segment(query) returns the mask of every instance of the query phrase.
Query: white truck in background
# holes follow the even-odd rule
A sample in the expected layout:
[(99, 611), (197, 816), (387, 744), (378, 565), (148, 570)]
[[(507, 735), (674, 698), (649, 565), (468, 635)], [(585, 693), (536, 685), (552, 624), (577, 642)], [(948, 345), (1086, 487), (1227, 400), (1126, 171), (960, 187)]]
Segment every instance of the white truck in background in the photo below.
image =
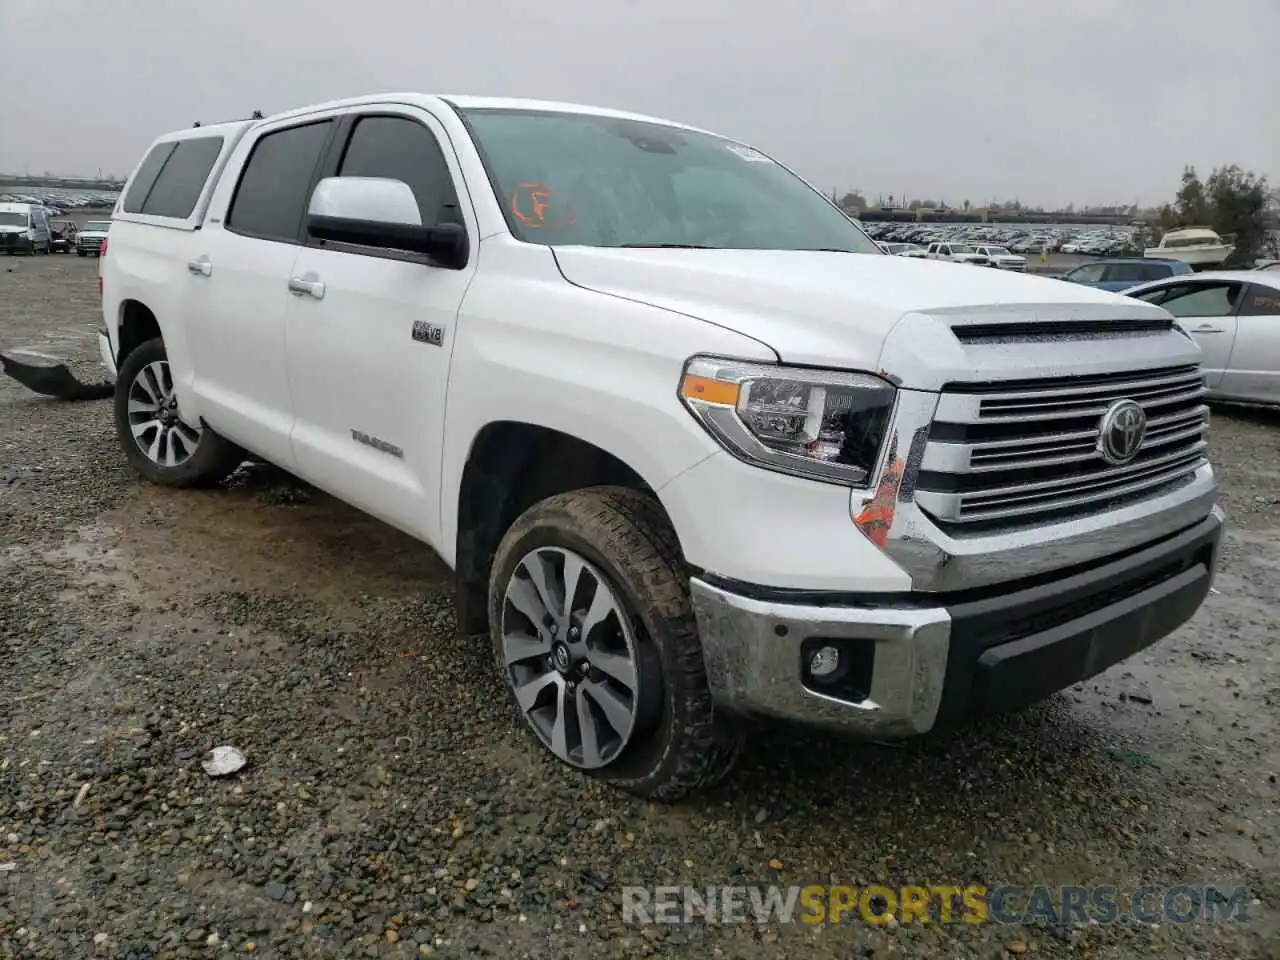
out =
[(856, 224), (782, 165), (745, 144), (677, 124), (607, 110), (541, 102), (398, 94), (327, 103), (262, 119), (193, 128), (159, 137), (128, 181), (101, 257), (103, 360), (116, 374), (115, 420), (126, 457), (145, 479), (180, 486), (217, 482), (251, 453), (425, 541), (456, 571), (458, 630), (490, 637), (498, 673), (535, 738), (562, 761), (643, 796), (669, 800), (728, 773), (750, 719), (791, 721), (876, 740), (919, 735), (981, 713), (1019, 707), (1087, 677), (1160, 639), (1193, 615), (1210, 588), (1221, 536), (1197, 348), (1159, 307), (1047, 279), (884, 255)]

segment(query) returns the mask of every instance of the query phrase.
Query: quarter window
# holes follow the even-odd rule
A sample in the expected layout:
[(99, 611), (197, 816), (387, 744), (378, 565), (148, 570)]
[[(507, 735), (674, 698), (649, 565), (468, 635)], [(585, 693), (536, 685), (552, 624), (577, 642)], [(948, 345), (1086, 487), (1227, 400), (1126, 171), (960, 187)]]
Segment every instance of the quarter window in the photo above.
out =
[(235, 232), (265, 239), (292, 242), (297, 241), (319, 161), (333, 123), (328, 120), (266, 133), (254, 146), (240, 180), (227, 217), (227, 228)]

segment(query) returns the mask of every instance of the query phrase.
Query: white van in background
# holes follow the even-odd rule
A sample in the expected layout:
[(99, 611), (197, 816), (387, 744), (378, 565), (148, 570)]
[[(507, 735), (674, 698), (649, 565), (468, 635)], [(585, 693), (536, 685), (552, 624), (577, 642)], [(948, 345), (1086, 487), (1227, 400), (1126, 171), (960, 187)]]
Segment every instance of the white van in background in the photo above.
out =
[(46, 210), (39, 204), (11, 202), (2, 202), (0, 206), (0, 251), (15, 254), (19, 253), (32, 255), (38, 252), (51, 253), (52, 239)]

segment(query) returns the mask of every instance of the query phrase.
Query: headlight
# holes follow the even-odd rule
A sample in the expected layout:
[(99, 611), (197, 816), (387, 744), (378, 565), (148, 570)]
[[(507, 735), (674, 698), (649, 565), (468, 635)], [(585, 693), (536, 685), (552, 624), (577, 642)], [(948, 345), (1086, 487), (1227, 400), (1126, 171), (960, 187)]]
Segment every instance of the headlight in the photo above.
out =
[(882, 379), (865, 374), (757, 364), (707, 357), (696, 357), (687, 362), (680, 389), (681, 400), (709, 432), (731, 453), (749, 463), (786, 473), (853, 486), (867, 485), (876, 471), (896, 397), (895, 387)]

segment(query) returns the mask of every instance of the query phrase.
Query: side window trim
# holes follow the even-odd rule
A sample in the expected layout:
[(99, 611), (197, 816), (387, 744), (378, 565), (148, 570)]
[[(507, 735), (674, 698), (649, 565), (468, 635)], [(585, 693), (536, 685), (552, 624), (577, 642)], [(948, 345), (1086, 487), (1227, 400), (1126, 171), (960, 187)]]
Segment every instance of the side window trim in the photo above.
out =
[[(223, 229), (233, 234), (251, 239), (302, 246), (306, 239), (304, 232), (310, 197), (332, 151), (336, 133), (345, 118), (336, 114), (317, 115), (311, 115), (261, 131), (255, 131), (252, 142), (248, 147), (245, 159), (237, 177), (236, 184), (229, 197), (223, 219)], [(231, 219), (247, 172), (260, 144), (272, 135), (319, 124), (327, 124), (330, 129), (311, 172), (306, 189), (305, 200), (292, 238), (260, 235), (235, 228)]]
[[(389, 118), (411, 122), (422, 128), (432, 139), (441, 155), (445, 174), (449, 178), (461, 217), (463, 199), (466, 194), (459, 190), (459, 181), (450, 168), (446, 148), (453, 150), (452, 143), (447, 136), (442, 137), (426, 123), (410, 113), (399, 111), (386, 105), (375, 105), (342, 115), (325, 151), (321, 168), (311, 187), (320, 179), (339, 176), (353, 137), (360, 121), (373, 118)], [(304, 246), (365, 257), (412, 263), (437, 268), (442, 268), (427, 255), (411, 251), (400, 251), (374, 248), (360, 245), (312, 239), (305, 234), (306, 211), (299, 226), (300, 241)]]

